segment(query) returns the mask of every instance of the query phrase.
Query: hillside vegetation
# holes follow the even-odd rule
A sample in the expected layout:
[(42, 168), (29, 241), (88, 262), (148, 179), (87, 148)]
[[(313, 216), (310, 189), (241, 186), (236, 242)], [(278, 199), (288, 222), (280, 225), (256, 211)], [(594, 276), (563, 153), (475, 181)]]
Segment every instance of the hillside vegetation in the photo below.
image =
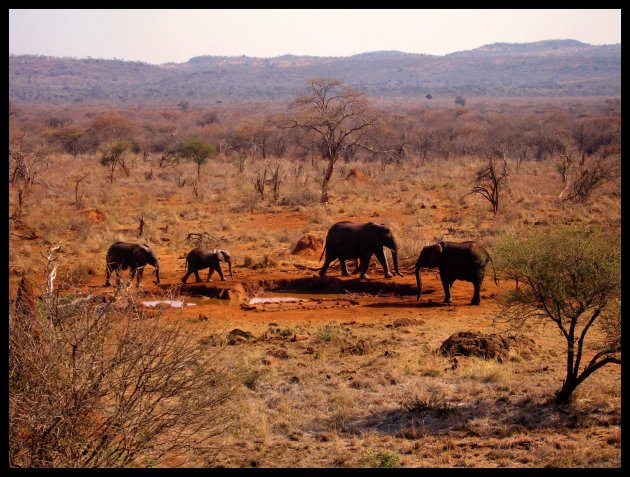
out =
[(358, 54), (350, 57), (319, 57), (286, 55), (272, 58), (198, 56), (186, 62), (160, 65), (115, 60), (59, 58), (36, 56), (9, 56), (9, 97), (14, 101), (36, 103), (73, 103), (103, 101), (122, 103), (175, 103), (182, 101), (213, 103), (238, 100), (256, 101), (287, 100), (297, 96), (306, 80), (315, 77), (335, 77), (365, 92), (372, 98), (411, 98), (467, 96), (591, 96), (620, 94), (621, 76), (621, 44), (594, 46), (571, 40), (554, 40), (525, 44), (495, 44), (442, 56), (385, 51)]

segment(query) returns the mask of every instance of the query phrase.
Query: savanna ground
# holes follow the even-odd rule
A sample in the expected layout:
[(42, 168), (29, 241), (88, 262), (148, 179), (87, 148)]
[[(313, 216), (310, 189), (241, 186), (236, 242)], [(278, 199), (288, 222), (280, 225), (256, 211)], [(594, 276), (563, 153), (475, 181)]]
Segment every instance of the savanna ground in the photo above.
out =
[[(484, 156), (474, 154), (411, 156), (399, 164), (385, 165), (366, 156), (336, 162), (327, 205), (318, 203), (322, 162), (296, 159), (290, 153), (273, 161), (285, 171), (278, 201), (258, 196), (253, 183), (268, 161), (252, 155), (241, 172), (235, 155), (220, 154), (202, 167), (195, 191), (196, 165), (185, 161), (158, 167), (156, 157), (131, 154), (128, 159), (129, 175), (118, 169), (112, 182), (98, 161), (101, 154), (49, 153), (37, 179), (19, 201), (16, 186), (10, 186), (9, 212), (20, 210), (20, 219), (9, 221), (10, 298), (15, 298), (18, 282), (25, 271), (41, 294), (45, 279), (43, 253), (50, 244), (61, 244), (55, 285), (74, 295), (114, 292), (103, 288), (106, 247), (118, 240), (148, 242), (160, 258), (161, 286), (153, 285), (153, 270), (148, 266), (141, 287), (120, 291), (134, 299), (195, 297), (195, 306), (149, 311), (152, 320), (180, 321), (210, 353), (219, 350), (220, 362), (239, 384), (231, 398), (216, 411), (230, 418), (231, 425), (211, 443), (221, 448), (219, 454), (194, 451), (165, 459), (157, 465), (195, 467), (621, 467), (621, 367), (605, 366), (578, 387), (569, 406), (557, 406), (551, 399), (564, 380), (566, 346), (556, 327), (549, 324), (518, 331), (534, 341), (530, 349), (512, 349), (504, 362), (473, 357), (449, 358), (437, 353), (441, 343), (458, 330), (508, 335), (515, 331), (495, 321), (501, 293), (515, 286), (513, 281), (500, 278), (496, 286), (489, 268), (481, 291), (481, 306), (471, 306), (472, 284), (455, 281), (451, 305), (442, 304), (443, 293), (437, 271), (423, 271), (424, 289), (421, 301), (416, 301), (413, 265), (421, 247), (437, 240), (478, 240), (492, 253), (494, 239), (509, 231), (522, 231), (558, 223), (585, 223), (615, 231), (621, 224), (620, 177), (599, 186), (585, 204), (557, 200), (563, 187), (554, 156), (541, 160), (508, 159), (509, 179), (497, 214), (480, 195), (468, 195)], [(293, 245), (307, 232), (323, 240), (329, 227), (339, 220), (374, 221), (390, 225), (398, 242), (403, 276), (385, 280), (373, 256), (369, 282), (383, 285), (366, 292), (356, 277), (342, 278), (338, 266), (330, 268), (327, 279), (316, 279), (321, 249), (292, 254)], [(216, 273), (209, 284), (180, 286), (185, 255), (193, 246), (188, 233), (208, 233), (208, 245), (232, 252), (235, 279), (220, 283)], [(284, 289), (287, 296), (308, 296), (312, 300), (298, 304), (246, 306), (250, 299)], [(290, 280), (313, 277), (311, 288), (290, 291)], [(206, 288), (208, 296), (223, 288), (232, 288), (231, 299), (200, 298)], [(252, 334), (246, 339), (229, 340), (228, 333), (236, 328)], [(78, 189), (84, 193), (79, 205), (75, 203), (75, 180), (87, 174)], [(365, 177), (345, 179), (353, 167), (363, 172)], [(142, 239), (137, 237), (139, 217), (145, 220)]]

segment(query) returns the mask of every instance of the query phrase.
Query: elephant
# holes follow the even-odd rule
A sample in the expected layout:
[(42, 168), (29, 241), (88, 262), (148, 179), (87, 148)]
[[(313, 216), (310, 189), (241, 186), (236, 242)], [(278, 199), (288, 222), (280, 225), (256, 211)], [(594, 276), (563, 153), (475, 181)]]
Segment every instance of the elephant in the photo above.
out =
[(372, 254), (376, 255), (383, 268), (385, 278), (390, 278), (394, 276), (389, 270), (383, 247), (387, 247), (391, 250), (395, 273), (403, 277), (398, 266), (398, 249), (391, 230), (385, 225), (371, 222), (363, 223), (355, 223), (347, 221), (342, 221), (334, 224), (329, 230), (326, 238), (325, 247), (320, 259), (326, 254), (325, 261), (318, 275), (324, 277), (331, 262), (335, 259), (339, 259), (343, 276), (349, 276), (345, 261), (359, 258), (360, 278), (365, 279), (369, 278), (366, 274)]
[[(423, 247), (415, 265), (415, 273), (418, 290), (417, 300), (420, 299), (422, 288), (420, 269), (424, 267), (431, 268), (439, 268), (440, 276), (444, 291), (444, 303), (451, 303), (451, 295), (450, 290), (454, 280), (461, 280), (473, 283), (474, 289), (471, 305), (480, 305), (480, 289), (484, 278), (485, 268), (491, 258), (488, 252), (476, 241), (458, 242), (441, 241), (439, 243)], [(495, 270), (494, 272), (494, 281), (498, 284)]]
[(148, 245), (144, 244), (121, 242), (116, 242), (109, 247), (106, 256), (106, 282), (104, 286), (111, 287), (110, 280), (111, 271), (115, 271), (117, 285), (120, 285), (120, 271), (129, 268), (131, 271), (129, 278), (130, 283), (137, 271), (137, 286), (139, 286), (145, 266), (149, 264), (155, 267), (156, 280), (156, 284), (160, 284), (159, 271), (159, 262), (156, 254)]
[(227, 262), (231, 278), (234, 279), (232, 271), (231, 258), (230, 254), (227, 250), (214, 249), (210, 249), (199, 247), (190, 251), (186, 258), (186, 274), (181, 278), (184, 285), (191, 273), (195, 273), (197, 283), (201, 281), (198, 271), (202, 269), (209, 268), (208, 276), (206, 281), (210, 281), (211, 276), (216, 269), (222, 281), (226, 281), (220, 267), (220, 262)]

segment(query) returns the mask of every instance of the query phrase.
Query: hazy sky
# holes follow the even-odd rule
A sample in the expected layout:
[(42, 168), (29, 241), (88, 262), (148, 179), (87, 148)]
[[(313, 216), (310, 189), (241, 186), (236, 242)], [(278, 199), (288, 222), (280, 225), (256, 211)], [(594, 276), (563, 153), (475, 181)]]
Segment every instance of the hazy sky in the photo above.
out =
[(324, 56), (346, 56), (369, 51), (388, 50), (439, 55), (475, 48), (489, 43), (502, 42), (519, 43), (553, 39), (573, 39), (596, 45), (621, 43), (621, 10), (369, 10), (69, 10), (27, 10), (9, 9), (9, 53), (83, 58), (87, 57), (144, 61), (149, 63), (184, 62), (195, 56), (206, 55), (240, 55), (270, 57), (286, 54)]

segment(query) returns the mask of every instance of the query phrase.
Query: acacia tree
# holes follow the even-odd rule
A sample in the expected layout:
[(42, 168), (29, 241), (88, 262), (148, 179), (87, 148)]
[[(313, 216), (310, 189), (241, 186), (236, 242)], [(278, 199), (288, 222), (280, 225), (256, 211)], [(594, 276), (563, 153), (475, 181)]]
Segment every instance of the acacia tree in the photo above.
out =
[(371, 112), (368, 101), (363, 94), (336, 79), (326, 78), (309, 80), (308, 84), (310, 91), (296, 98), (288, 107), (294, 111), (293, 117), (282, 119), (279, 123), (280, 128), (302, 128), (312, 132), (322, 143), (321, 153), (327, 164), (322, 182), (320, 203), (327, 203), (329, 198), (328, 192), (329, 182), (332, 176), (335, 163), (345, 150), (357, 144), (365, 130), (376, 123), (376, 115)]
[(197, 179), (199, 179), (201, 166), (206, 163), (209, 157), (213, 157), (216, 153), (214, 146), (199, 139), (190, 138), (182, 142), (179, 146), (179, 152), (182, 157), (187, 158), (191, 158), (197, 165)]
[(118, 167), (122, 168), (127, 176), (129, 176), (129, 169), (125, 162), (125, 158), (132, 147), (132, 144), (128, 141), (118, 141), (109, 147), (107, 151), (102, 156), (100, 160), (101, 165), (106, 166), (109, 171), (109, 175), (110, 183), (113, 183), (115, 170)]
[[(502, 297), (503, 306), (500, 315), (513, 325), (520, 326), (529, 325), (535, 320), (550, 321), (556, 325), (566, 343), (566, 376), (563, 384), (556, 394), (556, 401), (561, 404), (567, 402), (576, 388), (594, 372), (607, 364), (621, 364), (621, 323), (620, 302), (621, 246), (619, 233), (601, 230), (597, 231), (581, 227), (561, 227), (534, 233), (522, 237), (507, 235), (495, 248), (495, 258), (497, 265), (507, 276), (523, 284)], [(582, 359), (587, 355), (591, 358), (582, 368)], [(599, 327), (598, 333), (589, 333)]]

